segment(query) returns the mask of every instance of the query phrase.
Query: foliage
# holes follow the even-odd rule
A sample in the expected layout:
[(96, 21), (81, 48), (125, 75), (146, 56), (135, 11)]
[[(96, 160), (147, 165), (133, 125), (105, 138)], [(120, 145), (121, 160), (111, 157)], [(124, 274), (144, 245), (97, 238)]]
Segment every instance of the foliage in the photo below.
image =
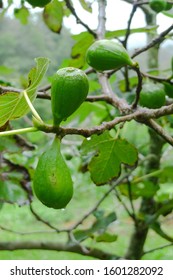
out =
[[(106, 6), (110, 1), (98, 0), (98, 27), (94, 30), (90, 28), (90, 24), (83, 21), (74, 5), (74, 1), (51, 0), (46, 2), (37, 15), (27, 1), (21, 1), (20, 6), (15, 6), (15, 1), (8, 1), (8, 6), (2, 0), (0, 31), (2, 35), (0, 46), (2, 50), (0, 57), (0, 156), (1, 162), (0, 185), (0, 201), (1, 215), (10, 206), (27, 212), (28, 219), (34, 219), (33, 228), (43, 232), (41, 240), (34, 234), (35, 242), (29, 237), (29, 230), (26, 231), (27, 247), (24, 239), (0, 241), (0, 250), (33, 249), (63, 251), (71, 252), (95, 259), (142, 259), (150, 255), (150, 237), (153, 234), (165, 242), (161, 248), (156, 245), (151, 251), (156, 251), (173, 245), (173, 237), (163, 223), (172, 216), (173, 204), (172, 177), (173, 159), (172, 117), (173, 109), (172, 93), (173, 83), (173, 57), (164, 71), (160, 70), (159, 53), (162, 43), (172, 38), (172, 25), (159, 34), (155, 24), (158, 10), (154, 13), (152, 3), (157, 1), (125, 1), (133, 6), (127, 22), (127, 29), (106, 31)], [(76, 89), (76, 80), (66, 88), (65, 97), (59, 99), (61, 112), (64, 110), (67, 120), (63, 117), (57, 126), (54, 122), (55, 106), (51, 112), (51, 86), (55, 71), (64, 67), (75, 67), (87, 75), (89, 83), (89, 94), (81, 97), (80, 86)], [(105, 68), (90, 67), (86, 61), (86, 54), (95, 41), (101, 42), (106, 39), (109, 44), (114, 37), (121, 42), (123, 52), (114, 54), (115, 58), (128, 60), (132, 69), (128, 68), (129, 63), (118, 63), (118, 67)], [(36, 199), (32, 186), (35, 190), (41, 181), (41, 186), (46, 183), (42, 196), (47, 197), (48, 188), (57, 180), (55, 185), (62, 183), (64, 192), (68, 178), (72, 177), (75, 193), (70, 195), (69, 202), (64, 211), (47, 208)], [(132, 33), (146, 33), (147, 44), (131, 53), (127, 46)], [(52, 158), (56, 162), (62, 158), (57, 157), (50, 145), (56, 134), (61, 140), (61, 150), (63, 163), (61, 172), (50, 164)], [(129, 235), (125, 240), (125, 245), (121, 251), (116, 246), (121, 238), (116, 224), (117, 220), (124, 221), (125, 225), (130, 221)], [(63, 25), (64, 19), (68, 20), (71, 15), (86, 30), (71, 36)], [(0, 229), (11, 234), (23, 234), (23, 222), (13, 228), (11, 210), (9, 210), (9, 226), (2, 220)], [(146, 20), (146, 26), (133, 29), (131, 23), (138, 9), (141, 9)], [(39, 159), (46, 155), (43, 165), (50, 168), (49, 172), (42, 168), (36, 181), (34, 175)], [(92, 13), (93, 3), (89, 1), (79, 0), (80, 5), (88, 14)], [(143, 69), (139, 58), (140, 54), (147, 54), (147, 69)], [(150, 84), (147, 94), (147, 105), (141, 101), (146, 82)], [(171, 17), (170, 1), (166, 1), (168, 5), (162, 15)], [(47, 227), (50, 231), (51, 239), (43, 235)], [(13, 10), (14, 18), (9, 18), (8, 11), (9, 7)], [(80, 98), (80, 107), (76, 106), (77, 99), (76, 92)], [(75, 108), (66, 116), (67, 108)], [(109, 60), (112, 51), (103, 58)], [(67, 204), (59, 197), (62, 207)], [(155, 96), (155, 88), (159, 89), (159, 94)], [(53, 93), (57, 98), (56, 93), (59, 85), (56, 85), (57, 89)], [(32, 61), (36, 56), (34, 68)], [(15, 54), (20, 50), (20, 56)], [(100, 59), (95, 63), (102, 63)], [(125, 231), (123, 238), (127, 236)], [(53, 196), (52, 201), (56, 204)]]

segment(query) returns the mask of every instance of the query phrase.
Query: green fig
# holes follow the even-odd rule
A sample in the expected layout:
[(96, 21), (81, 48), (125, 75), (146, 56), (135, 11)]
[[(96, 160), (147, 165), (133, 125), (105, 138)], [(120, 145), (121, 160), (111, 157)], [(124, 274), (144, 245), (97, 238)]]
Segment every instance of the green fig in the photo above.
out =
[(54, 121), (54, 125), (58, 126), (62, 121), (67, 119), (71, 114), (77, 110), (80, 105), (84, 102), (87, 96), (89, 89), (89, 84), (88, 79), (85, 73), (81, 70), (76, 68), (71, 67), (67, 67), (65, 68), (59, 69), (53, 77), (52, 79), (51, 92), (51, 100), (52, 110)]
[(163, 87), (162, 85), (158, 85), (151, 82), (146, 82), (148, 83), (144, 84), (140, 93), (140, 104), (141, 106), (154, 109), (159, 108), (165, 105), (166, 100), (165, 96), (165, 92)]
[(163, 85), (164, 83), (164, 88), (166, 95), (170, 97), (171, 98), (173, 98), (173, 84), (167, 83), (169, 82), (164, 82)]
[(51, 146), (43, 153), (39, 159), (34, 175), (33, 184), (33, 189), (35, 194), (40, 201), (46, 206), (51, 208), (58, 209), (65, 208), (71, 199), (73, 194), (73, 184), (69, 170), (61, 154), (60, 147), (60, 139), (56, 136)]
[(136, 66), (136, 62), (133, 61), (130, 57), (123, 45), (118, 42), (110, 40), (104, 39), (103, 40), (99, 40), (95, 42), (91, 45), (87, 51), (86, 56), (86, 60), (88, 64), (96, 70), (99, 71), (111, 70), (120, 68), (128, 65), (132, 67)]
[(157, 13), (158, 13), (165, 10), (166, 6), (167, 6), (167, 2), (164, 0), (149, 0), (149, 5), (151, 9)]
[(50, 0), (26, 0), (28, 3), (34, 7), (43, 7), (52, 1)]

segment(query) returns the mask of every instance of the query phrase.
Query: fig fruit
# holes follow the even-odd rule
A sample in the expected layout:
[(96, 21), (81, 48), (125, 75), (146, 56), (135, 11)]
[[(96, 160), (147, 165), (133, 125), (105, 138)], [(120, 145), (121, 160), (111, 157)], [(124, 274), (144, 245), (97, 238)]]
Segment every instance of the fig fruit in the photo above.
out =
[(147, 82), (149, 83), (144, 84), (140, 93), (140, 98), (139, 102), (141, 106), (149, 108), (153, 108), (154, 109), (159, 108), (162, 106), (164, 106), (166, 101), (164, 88), (163, 87), (162, 85), (158, 85), (151, 82)]
[(149, 5), (151, 9), (157, 13), (161, 12), (161, 11), (165, 10), (167, 3), (165, 0), (149, 0)]
[(118, 42), (105, 39), (101, 40), (99, 40), (94, 42), (89, 48), (87, 51), (86, 56), (86, 60), (88, 64), (96, 70), (99, 71), (111, 70), (120, 68), (128, 65), (134, 67), (136, 64), (130, 57), (123, 45)]
[(167, 11), (171, 9), (172, 9), (173, 5), (173, 4), (167, 2), (166, 5), (165, 9), (163, 10)]
[(173, 98), (173, 84), (172, 84), (165, 82), (164, 83), (164, 88), (166, 95), (170, 97), (171, 98)]
[(28, 3), (34, 7), (43, 7), (52, 1), (50, 0), (26, 0)]
[(65, 208), (71, 199), (73, 194), (73, 183), (71, 177), (70, 172), (61, 154), (60, 147), (60, 139), (56, 136), (52, 144), (40, 157), (34, 174), (33, 185), (34, 192), (38, 199), (46, 206), (51, 208), (58, 209)]
[(89, 88), (89, 84), (88, 79), (86, 75), (82, 70), (76, 68), (70, 67), (66, 67), (68, 68), (63, 68), (58, 70), (55, 74), (52, 79), (51, 92), (51, 101), (53, 117), (54, 121), (54, 125), (59, 125), (62, 121), (67, 119), (73, 112), (77, 110), (80, 105), (84, 102), (87, 96)]

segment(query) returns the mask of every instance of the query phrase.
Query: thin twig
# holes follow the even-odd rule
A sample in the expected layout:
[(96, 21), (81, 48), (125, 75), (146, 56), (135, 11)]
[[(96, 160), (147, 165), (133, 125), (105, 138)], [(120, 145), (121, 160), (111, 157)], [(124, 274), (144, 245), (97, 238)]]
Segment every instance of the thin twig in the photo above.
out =
[(70, 0), (65, 0), (66, 5), (68, 9), (69, 9), (76, 19), (76, 21), (79, 25), (80, 24), (85, 27), (88, 31), (88, 32), (94, 36), (95, 39), (96, 37), (96, 33), (91, 29), (90, 28), (87, 24), (82, 21), (77, 14)]
[(32, 206), (32, 204), (30, 204), (30, 210), (31, 212), (37, 220), (48, 226), (49, 228), (53, 229), (58, 233), (62, 231), (58, 229), (52, 225), (47, 221), (40, 217), (38, 213), (36, 213)]
[(126, 34), (125, 38), (123, 42), (123, 44), (125, 48), (127, 47), (127, 43), (131, 30), (130, 31), (131, 27), (131, 24), (134, 16), (137, 9), (137, 3), (133, 3), (132, 11), (131, 11), (127, 26)]
[(139, 67), (136, 67), (135, 70), (137, 74), (138, 78), (138, 82), (136, 90), (136, 96), (134, 102), (132, 103), (132, 107), (134, 110), (137, 106), (140, 98), (140, 94), (142, 87), (142, 82), (143, 78), (141, 73)]
[(114, 188), (115, 194), (116, 196), (119, 201), (122, 205), (129, 216), (130, 217), (133, 219), (134, 218), (132, 214), (124, 202), (121, 198), (117, 190), (115, 189)]
[(173, 243), (169, 243), (171, 244), (168, 244), (158, 247), (155, 248), (147, 251), (144, 251), (142, 254), (142, 256), (156, 251), (159, 250), (172, 246), (173, 246)]
[(164, 37), (173, 29), (173, 23), (171, 26), (162, 32), (161, 31), (160, 35), (153, 39), (150, 43), (145, 46), (146, 47), (141, 48), (135, 52), (132, 56), (132, 58), (133, 58), (142, 53), (151, 48), (157, 44), (163, 41)]
[(4, 231), (9, 232), (15, 234), (21, 235), (25, 235), (40, 234), (51, 234), (56, 232), (55, 230), (53, 231), (37, 231), (25, 232), (21, 232), (14, 230), (9, 229), (1, 225), (0, 224), (0, 229)]
[(131, 182), (130, 182), (128, 177), (127, 176), (127, 181), (128, 191), (130, 203), (132, 211), (132, 217), (135, 222), (137, 222), (135, 210), (132, 197), (132, 189)]
[(149, 126), (155, 131), (168, 143), (172, 146), (173, 146), (173, 137), (168, 134), (157, 122), (152, 119), (150, 119), (145, 123)]
[(130, 175), (128, 174), (127, 174), (123, 176), (119, 178), (118, 178), (114, 184), (112, 184), (112, 186), (102, 197), (91, 210), (87, 211), (89, 212), (85, 214), (77, 223), (72, 226), (71, 230), (73, 230), (79, 226), (79, 225), (83, 223), (83, 221), (89, 217), (93, 212), (97, 210), (97, 209), (100, 205), (107, 197), (115, 188), (118, 185), (122, 182), (123, 182), (125, 178), (128, 178), (126, 177)]

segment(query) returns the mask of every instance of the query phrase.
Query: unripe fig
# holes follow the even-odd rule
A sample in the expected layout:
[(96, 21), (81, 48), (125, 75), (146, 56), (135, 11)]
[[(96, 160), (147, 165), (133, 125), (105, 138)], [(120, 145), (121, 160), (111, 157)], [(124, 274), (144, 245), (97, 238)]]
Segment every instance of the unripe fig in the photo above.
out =
[(61, 154), (60, 147), (60, 139), (56, 136), (52, 144), (41, 156), (39, 160), (34, 174), (33, 185), (34, 192), (38, 199), (46, 206), (52, 208), (58, 209), (65, 208), (71, 199), (73, 194), (73, 185), (70, 173), (68, 168)]
[(166, 5), (165, 9), (163, 10), (167, 11), (171, 9), (172, 9), (173, 5), (173, 4), (167, 2)]
[(61, 122), (62, 121), (67, 119), (73, 112), (77, 110), (80, 105), (84, 102), (87, 96), (89, 88), (89, 84), (88, 79), (86, 75), (82, 70), (76, 68), (70, 67), (66, 67), (68, 68), (63, 68), (58, 70), (52, 79), (51, 92), (51, 100), (52, 110), (54, 121), (54, 125), (58, 126)]
[(43, 7), (52, 1), (50, 0), (26, 0), (28, 3), (34, 7)]
[(128, 65), (132, 67), (134, 67), (136, 64), (130, 57), (123, 45), (118, 42), (105, 39), (101, 40), (99, 40), (95, 42), (91, 45), (87, 51), (86, 56), (86, 60), (88, 64), (96, 70), (99, 71), (111, 70), (120, 68)]
[(164, 88), (166, 95), (170, 97), (171, 98), (173, 98), (173, 84), (167, 83), (169, 82), (164, 82)]
[(162, 85), (158, 85), (151, 82), (147, 82), (149, 83), (144, 84), (140, 93), (140, 105), (144, 107), (151, 108), (155, 109), (165, 105), (166, 100), (165, 96), (165, 92), (163, 87)]
[(167, 3), (165, 0), (149, 0), (149, 5), (151, 9), (157, 13), (161, 12), (161, 11), (165, 10)]

